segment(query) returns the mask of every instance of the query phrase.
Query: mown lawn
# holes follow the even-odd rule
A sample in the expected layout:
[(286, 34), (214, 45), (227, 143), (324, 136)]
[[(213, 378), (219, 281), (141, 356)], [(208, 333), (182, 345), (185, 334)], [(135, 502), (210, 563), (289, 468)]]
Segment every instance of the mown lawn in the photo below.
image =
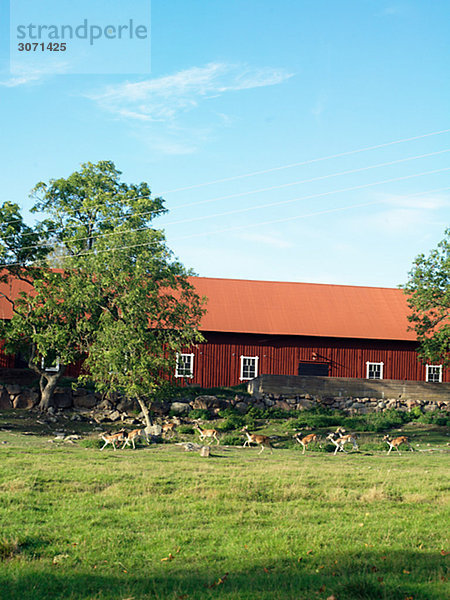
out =
[(448, 507), (449, 455), (443, 447), (439, 452), (402, 452), (401, 456), (381, 452), (333, 455), (296, 449), (276, 449), (274, 454), (239, 448), (215, 448), (209, 459), (168, 444), (115, 452), (77, 445), (51, 445), (44, 436), (0, 432), (0, 465), (0, 600), (59, 599), (93, 600), (190, 599), (324, 600), (334, 595), (336, 599), (443, 600), (450, 596), (447, 578), (449, 515)]

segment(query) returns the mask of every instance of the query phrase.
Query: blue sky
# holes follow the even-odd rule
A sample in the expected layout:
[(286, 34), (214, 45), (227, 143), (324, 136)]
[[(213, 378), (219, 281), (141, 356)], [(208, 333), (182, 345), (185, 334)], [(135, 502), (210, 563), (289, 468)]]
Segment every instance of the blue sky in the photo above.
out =
[[(86, 161), (113, 160), (127, 183), (147, 181), (155, 194), (164, 196), (170, 213), (156, 222), (166, 230), (168, 243), (184, 264), (203, 276), (331, 283), (393, 287), (405, 281), (415, 255), (435, 247), (450, 222), (450, 132), (449, 35), (450, 4), (446, 1), (328, 0), (153, 0), (151, 6), (151, 72), (135, 73), (136, 61), (125, 42), (122, 51), (130, 71), (116, 75), (107, 42), (97, 47), (105, 66), (104, 73), (74, 72), (70, 51), (56, 64), (43, 60), (39, 66), (23, 61), (20, 72), (9, 72), (9, 2), (0, 0), (0, 164), (1, 200), (15, 201), (27, 210), (32, 204), (28, 192), (39, 181), (68, 175)], [(88, 13), (88, 3), (42, 1), (47, 16), (67, 10), (67, 22), (80, 23)], [(123, 2), (95, 0), (95, 19), (126, 19)], [(133, 8), (145, 11), (148, 2), (134, 1)]]

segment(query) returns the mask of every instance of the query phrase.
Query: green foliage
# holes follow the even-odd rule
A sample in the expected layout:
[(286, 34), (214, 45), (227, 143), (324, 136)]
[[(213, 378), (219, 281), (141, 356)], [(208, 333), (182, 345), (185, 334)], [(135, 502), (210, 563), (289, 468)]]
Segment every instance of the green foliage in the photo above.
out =
[(291, 424), (293, 428), (300, 429), (306, 427), (317, 428), (330, 427), (338, 426), (343, 418), (337, 414), (318, 414), (315, 412), (305, 411), (301, 413), (301, 415), (292, 421)]
[(242, 428), (246, 423), (245, 419), (243, 416), (236, 414), (231, 414), (224, 419), (223, 422), (217, 424), (216, 428), (222, 431), (230, 431), (238, 429), (242, 429)]
[(437, 248), (431, 251), (427, 258), (423, 253), (415, 259), (413, 267), (409, 274), (409, 281), (402, 287), (405, 291), (412, 314), (409, 318), (416, 333), (420, 346), (419, 356), (424, 363), (433, 364), (449, 364), (450, 358), (450, 229), (446, 229), (443, 241), (438, 244)]
[(421, 414), (418, 420), (421, 423), (428, 424), (432, 424), (442, 426), (450, 426), (450, 413), (432, 412), (426, 412), (428, 413)]
[(230, 446), (242, 446), (243, 442), (243, 440), (242, 436), (236, 433), (234, 434), (230, 434), (224, 435), (221, 439), (221, 445)]
[(189, 412), (189, 418), (194, 419), (209, 420), (211, 416), (208, 409), (194, 409)]
[(192, 426), (188, 425), (179, 425), (181, 426), (177, 426), (177, 432), (181, 434), (193, 434), (195, 433), (195, 429)]
[[(166, 244), (164, 233), (151, 226), (153, 218), (165, 212), (162, 198), (153, 198), (147, 183), (128, 185), (120, 181), (120, 173), (111, 161), (101, 161), (96, 164), (86, 163), (69, 177), (38, 183), (32, 192), (37, 201), (32, 211), (46, 212), (47, 218), (31, 232), (45, 242), (40, 248), (46, 248), (47, 261), (40, 270), (23, 263), (19, 274), (16, 266), (11, 265), (5, 277), (26, 277), (34, 289), (34, 295), (28, 294), (15, 303), (14, 318), (4, 327), (9, 349), (27, 346), (31, 365), (42, 375), (46, 374), (40, 366), (41, 357), (51, 360), (59, 356), (62, 374), (63, 366), (85, 356), (83, 381), (94, 381), (99, 391), (120, 393), (131, 398), (149, 398), (173, 373), (177, 352), (203, 339), (196, 328), (204, 312), (202, 299), (198, 297), (188, 278), (190, 274), (172, 255)], [(20, 221), (16, 232), (6, 225), (6, 220), (19, 211), (7, 203), (0, 215), (0, 251), (8, 262), (22, 257), (24, 235), (30, 233)], [(49, 271), (49, 266), (61, 266), (61, 271)]]

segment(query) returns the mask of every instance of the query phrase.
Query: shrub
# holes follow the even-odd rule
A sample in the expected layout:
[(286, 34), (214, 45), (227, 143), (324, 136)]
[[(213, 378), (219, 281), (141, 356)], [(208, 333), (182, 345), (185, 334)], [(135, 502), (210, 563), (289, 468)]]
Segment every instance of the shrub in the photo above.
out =
[(450, 426), (450, 416), (447, 412), (446, 414), (435, 412), (433, 413), (429, 412), (422, 415), (418, 418), (418, 421), (425, 424), (432, 424), (442, 426)]
[(250, 417), (254, 419), (265, 419), (269, 417), (269, 413), (267, 409), (260, 408), (252, 406), (248, 411), (246, 415), (246, 416)]
[(223, 445), (236, 446), (242, 446), (243, 442), (243, 441), (242, 437), (237, 434), (227, 434), (221, 438), (221, 444)]
[(306, 427), (316, 428), (327, 427), (332, 427), (337, 426), (342, 422), (342, 417), (332, 414), (328, 415), (324, 414), (318, 414), (315, 412), (305, 412), (299, 417), (292, 421), (291, 425), (295, 428), (300, 429)]
[(189, 425), (181, 425), (177, 427), (177, 431), (181, 434), (191, 434), (195, 433), (195, 431), (193, 427)]
[(280, 408), (274, 407), (272, 409), (272, 407), (267, 410), (268, 416), (268, 418), (279, 419), (286, 419), (291, 418), (297, 416), (297, 411), (291, 410), (285, 410)]
[(245, 425), (245, 421), (244, 417), (236, 414), (233, 414), (225, 418), (223, 422), (217, 425), (217, 429), (221, 431), (229, 431), (233, 430), (240, 429)]
[(206, 409), (194, 409), (189, 412), (189, 418), (194, 419), (209, 420), (210, 418), (210, 414), (208, 410)]

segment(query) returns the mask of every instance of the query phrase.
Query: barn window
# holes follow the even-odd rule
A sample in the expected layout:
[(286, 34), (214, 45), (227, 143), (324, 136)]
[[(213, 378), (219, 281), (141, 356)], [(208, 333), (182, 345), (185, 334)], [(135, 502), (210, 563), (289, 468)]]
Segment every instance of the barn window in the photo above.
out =
[(366, 362), (366, 378), (369, 379), (383, 379), (383, 371), (384, 363), (383, 363)]
[(442, 381), (442, 365), (426, 365), (426, 382), (441, 383)]
[(241, 355), (240, 360), (240, 380), (249, 380), (254, 378), (258, 376), (258, 363), (259, 357), (257, 356), (254, 357), (244, 356)]
[(42, 357), (41, 362), (41, 369), (43, 369), (47, 372), (58, 372), (60, 368), (60, 362), (59, 358), (54, 359), (53, 361)]
[(175, 376), (178, 377), (184, 377), (193, 378), (193, 372), (194, 354), (181, 354), (180, 352), (177, 356)]

